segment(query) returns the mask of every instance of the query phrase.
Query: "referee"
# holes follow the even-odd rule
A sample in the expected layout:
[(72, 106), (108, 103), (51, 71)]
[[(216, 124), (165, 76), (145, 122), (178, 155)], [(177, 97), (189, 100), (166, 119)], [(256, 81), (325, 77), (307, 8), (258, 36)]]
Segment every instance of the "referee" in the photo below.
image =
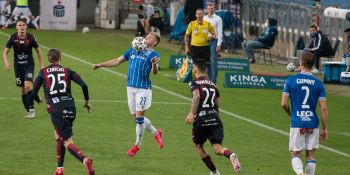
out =
[[(208, 22), (203, 20), (204, 15), (203, 14), (203, 9), (197, 9), (196, 12), (196, 20), (190, 22), (186, 31), (185, 38), (185, 52), (186, 54), (190, 54), (195, 64), (207, 64), (210, 60), (210, 53), (209, 40), (216, 38), (216, 34), (213, 26)], [(191, 37), (191, 42), (189, 47), (189, 45), (190, 35)]]

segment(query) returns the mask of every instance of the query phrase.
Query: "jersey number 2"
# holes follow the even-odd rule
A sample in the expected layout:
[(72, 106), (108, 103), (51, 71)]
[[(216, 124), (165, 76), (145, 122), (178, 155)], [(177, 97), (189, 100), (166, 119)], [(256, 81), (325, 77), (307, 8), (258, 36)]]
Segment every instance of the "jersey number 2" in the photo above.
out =
[(310, 107), (311, 106), (307, 105), (307, 103), (310, 93), (309, 87), (307, 86), (302, 86), (301, 89), (304, 90), (305, 90), (306, 94), (305, 92), (305, 96), (302, 104), (302, 108), (305, 109), (309, 109)]
[(60, 84), (64, 85), (63, 86), (63, 88), (58, 91), (62, 93), (64, 93), (66, 92), (66, 88), (67, 86), (65, 80), (61, 80), (61, 78), (65, 76), (65, 74), (57, 74), (57, 81), (56, 83), (56, 78), (54, 74), (49, 74), (47, 77), (51, 79), (51, 83), (50, 92), (51, 95), (57, 94), (58, 92), (57, 90), (54, 90), (57, 83)]

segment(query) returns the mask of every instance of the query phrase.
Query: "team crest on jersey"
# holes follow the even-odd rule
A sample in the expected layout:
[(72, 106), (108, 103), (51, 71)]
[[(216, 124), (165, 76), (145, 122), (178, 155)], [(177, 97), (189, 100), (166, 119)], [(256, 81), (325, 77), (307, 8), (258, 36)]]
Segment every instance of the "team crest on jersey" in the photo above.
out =
[(33, 78), (33, 74), (32, 73), (28, 73), (27, 76), (29, 78)]

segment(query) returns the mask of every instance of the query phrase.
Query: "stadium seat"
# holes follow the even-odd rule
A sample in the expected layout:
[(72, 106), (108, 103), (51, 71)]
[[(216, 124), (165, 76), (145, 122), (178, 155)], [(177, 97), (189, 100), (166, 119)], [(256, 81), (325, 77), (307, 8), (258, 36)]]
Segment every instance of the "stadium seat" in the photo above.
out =
[(270, 58), (270, 63), (272, 66), (272, 63), (271, 50), (270, 50), (273, 46), (275, 42), (275, 38), (274, 40), (272, 40), (270, 44), (269, 45), (269, 46), (262, 48), (260, 54), (259, 52), (259, 56), (257, 62), (258, 64), (260, 59), (261, 53), (262, 52), (264, 60), (265, 65), (266, 63), (266, 50), (268, 50)]

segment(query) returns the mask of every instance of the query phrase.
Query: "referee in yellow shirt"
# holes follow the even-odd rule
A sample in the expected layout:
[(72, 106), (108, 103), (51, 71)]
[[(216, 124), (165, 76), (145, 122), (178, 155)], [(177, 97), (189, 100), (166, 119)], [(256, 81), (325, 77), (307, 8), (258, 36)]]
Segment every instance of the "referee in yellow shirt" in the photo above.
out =
[[(205, 64), (209, 63), (210, 59), (210, 53), (209, 40), (215, 39), (216, 38), (216, 34), (213, 26), (208, 22), (203, 20), (204, 14), (203, 9), (197, 9), (196, 12), (196, 20), (190, 22), (186, 31), (185, 38), (185, 52), (186, 54), (190, 54), (194, 63), (196, 64), (200, 63), (201, 64)], [(191, 42), (189, 47), (189, 45), (190, 35), (191, 37)]]

